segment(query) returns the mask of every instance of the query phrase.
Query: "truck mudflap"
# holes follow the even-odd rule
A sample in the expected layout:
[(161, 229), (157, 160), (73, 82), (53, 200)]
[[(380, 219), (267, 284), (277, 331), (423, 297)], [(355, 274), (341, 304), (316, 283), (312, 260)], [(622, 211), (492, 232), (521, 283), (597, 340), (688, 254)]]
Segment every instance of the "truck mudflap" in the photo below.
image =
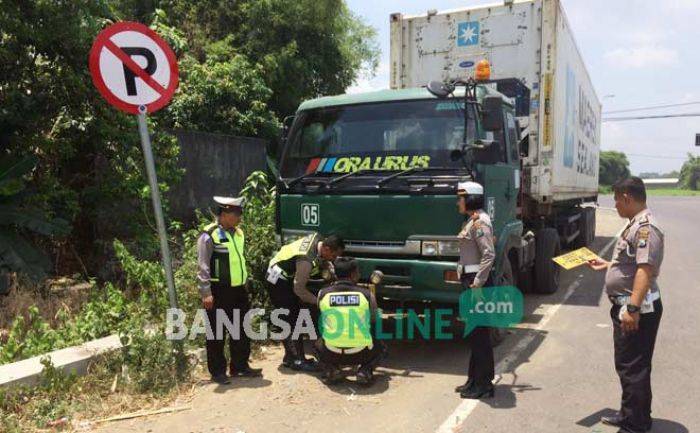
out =
[[(496, 250), (496, 258), (492, 275), (499, 276), (503, 273), (503, 266), (504, 260), (507, 260), (507, 253), (513, 248), (519, 248), (521, 245), (521, 241), (523, 234), (523, 223), (519, 220), (514, 220), (504, 225), (495, 246)], [(516, 272), (517, 268), (512, 270)]]

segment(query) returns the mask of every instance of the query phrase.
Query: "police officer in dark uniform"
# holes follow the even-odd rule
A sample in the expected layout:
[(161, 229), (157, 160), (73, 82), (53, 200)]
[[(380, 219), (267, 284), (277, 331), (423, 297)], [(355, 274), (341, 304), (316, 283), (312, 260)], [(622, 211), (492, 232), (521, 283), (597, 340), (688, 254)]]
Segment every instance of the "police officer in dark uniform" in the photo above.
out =
[[(224, 354), (225, 334), (217, 338), (217, 315), (225, 315), (233, 323), (234, 310), (240, 310), (240, 324), (250, 307), (247, 290), (248, 275), (244, 253), (244, 235), (239, 226), (243, 208), (243, 198), (217, 197), (213, 199), (217, 206), (217, 221), (207, 226), (199, 237), (197, 245), (198, 257), (198, 284), (204, 307), (207, 311), (208, 320), (214, 338), (208, 337), (206, 343), (207, 361), (208, 369), (213, 381), (220, 384), (229, 384), (229, 379), (226, 373), (226, 358)], [(240, 336), (234, 339), (230, 333), (225, 332), (228, 336), (230, 356), (229, 372), (230, 376), (261, 376), (261, 370), (251, 368), (248, 363), (250, 352), (250, 340), (241, 328)]]
[(603, 423), (620, 427), (619, 432), (640, 433), (651, 429), (651, 407), (652, 395), (650, 379), (653, 352), (660, 320), (663, 311), (657, 279), (663, 259), (664, 247), (664, 235), (653, 215), (646, 205), (646, 194), (643, 181), (635, 176), (618, 182), (613, 186), (616, 208), (620, 216), (630, 219), (616, 245), (610, 262), (600, 259), (589, 262), (590, 267), (596, 270), (607, 270), (605, 281), (605, 290), (612, 304), (611, 315), (613, 326), (615, 365), (622, 387), (621, 409), (615, 416), (601, 418)]
[[(458, 211), (467, 218), (462, 230), (458, 235), (460, 255), (458, 270), (462, 284), (465, 290), (477, 290), (482, 287), (491, 285), (490, 275), (495, 259), (494, 237), (490, 217), (483, 209), (484, 201), (483, 186), (475, 182), (468, 181), (458, 183)], [(468, 337), (471, 349), (467, 382), (455, 388), (462, 398), (475, 399), (494, 396), (494, 387), (492, 383), (494, 376), (494, 355), (490, 336), (491, 330), (487, 327), (476, 327)]]

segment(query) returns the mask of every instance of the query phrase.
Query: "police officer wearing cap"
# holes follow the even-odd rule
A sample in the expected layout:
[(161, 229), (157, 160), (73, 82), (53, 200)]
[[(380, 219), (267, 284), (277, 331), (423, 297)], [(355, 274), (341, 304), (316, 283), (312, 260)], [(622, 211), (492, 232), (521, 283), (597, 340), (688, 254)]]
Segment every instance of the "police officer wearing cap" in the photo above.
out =
[[(461, 231), (458, 235), (460, 256), (458, 271), (464, 290), (472, 290), (491, 285), (490, 275), (495, 259), (494, 237), (491, 220), (488, 214), (483, 211), (484, 201), (483, 187), (479, 183), (468, 181), (459, 183), (457, 191), (458, 196), (457, 205), (459, 213), (465, 216), (466, 220)], [(494, 356), (490, 334), (490, 327), (476, 327), (468, 337), (471, 348), (467, 383), (455, 388), (462, 398), (475, 399), (494, 396), (494, 387), (492, 383), (494, 376)]]
[(605, 289), (612, 304), (611, 313), (613, 332), (615, 365), (622, 387), (621, 409), (614, 415), (600, 419), (604, 423), (620, 427), (619, 433), (637, 433), (651, 430), (651, 407), (652, 395), (650, 379), (652, 359), (658, 328), (663, 310), (657, 280), (664, 254), (664, 235), (653, 215), (646, 205), (646, 194), (643, 182), (640, 178), (632, 177), (618, 182), (613, 186), (615, 205), (619, 216), (630, 219), (616, 244), (610, 263), (600, 258), (589, 262), (589, 266), (596, 270), (606, 270)]
[[(220, 384), (229, 384), (229, 379), (226, 373), (226, 358), (224, 352), (225, 340), (228, 339), (230, 355), (229, 374), (233, 376), (261, 376), (261, 369), (251, 369), (248, 362), (250, 354), (250, 340), (242, 329), (239, 336), (234, 337), (224, 328), (224, 334), (217, 338), (217, 315), (225, 315), (233, 324), (234, 310), (240, 310), (239, 320), (241, 325), (246, 314), (250, 308), (247, 290), (248, 275), (244, 253), (244, 235), (240, 227), (244, 198), (215, 197), (217, 221), (207, 226), (199, 237), (197, 245), (198, 257), (198, 285), (214, 339), (207, 336), (206, 347), (208, 369), (213, 381)], [(223, 323), (223, 316), (218, 320)]]

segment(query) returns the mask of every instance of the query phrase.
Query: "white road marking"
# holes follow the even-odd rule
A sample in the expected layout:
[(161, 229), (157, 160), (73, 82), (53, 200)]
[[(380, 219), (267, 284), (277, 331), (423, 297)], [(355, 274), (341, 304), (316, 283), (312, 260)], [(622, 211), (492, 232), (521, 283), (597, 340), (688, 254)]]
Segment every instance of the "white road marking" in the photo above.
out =
[[(457, 407), (437, 429), (435, 433), (455, 433), (477, 406), (480, 400), (463, 399)], [(512, 365), (518, 357), (516, 355), (526, 349), (532, 342), (538, 334), (537, 332), (531, 332), (523, 337), (503, 358), (495, 367), (495, 371), (511, 371)], [(565, 293), (564, 297), (559, 303), (548, 306), (537, 326), (528, 329), (537, 331), (542, 330), (556, 313), (561, 305), (564, 304), (580, 285), (578, 280), (570, 284)], [(598, 254), (600, 257), (604, 257), (613, 245), (624, 229), (623, 226), (610, 241), (602, 248)], [(502, 377), (497, 375), (496, 380), (496, 384), (501, 381)]]

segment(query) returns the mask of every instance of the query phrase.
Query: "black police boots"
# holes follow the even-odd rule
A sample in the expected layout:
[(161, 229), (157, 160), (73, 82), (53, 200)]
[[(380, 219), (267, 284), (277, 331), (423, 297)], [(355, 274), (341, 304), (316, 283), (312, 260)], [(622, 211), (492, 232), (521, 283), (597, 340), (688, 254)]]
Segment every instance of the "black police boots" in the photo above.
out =
[(647, 432), (651, 430), (651, 424), (647, 426), (642, 430), (634, 429), (627, 424), (625, 419), (618, 411), (614, 415), (601, 417), (601, 422), (604, 424), (613, 426), (620, 427), (619, 433), (640, 433)]
[(262, 369), (258, 368), (252, 368), (247, 365), (243, 368), (239, 369), (235, 369), (231, 364), (229, 371), (229, 375), (232, 377), (262, 377)]
[(478, 385), (474, 383), (466, 389), (460, 392), (460, 397), (466, 399), (475, 399), (490, 398), (494, 396), (495, 390), (494, 386), (492, 384), (484, 385)]
[(467, 390), (472, 386), (473, 386), (473, 381), (472, 379), (468, 379), (463, 385), (460, 385), (454, 388), (456, 393), (461, 393)]

